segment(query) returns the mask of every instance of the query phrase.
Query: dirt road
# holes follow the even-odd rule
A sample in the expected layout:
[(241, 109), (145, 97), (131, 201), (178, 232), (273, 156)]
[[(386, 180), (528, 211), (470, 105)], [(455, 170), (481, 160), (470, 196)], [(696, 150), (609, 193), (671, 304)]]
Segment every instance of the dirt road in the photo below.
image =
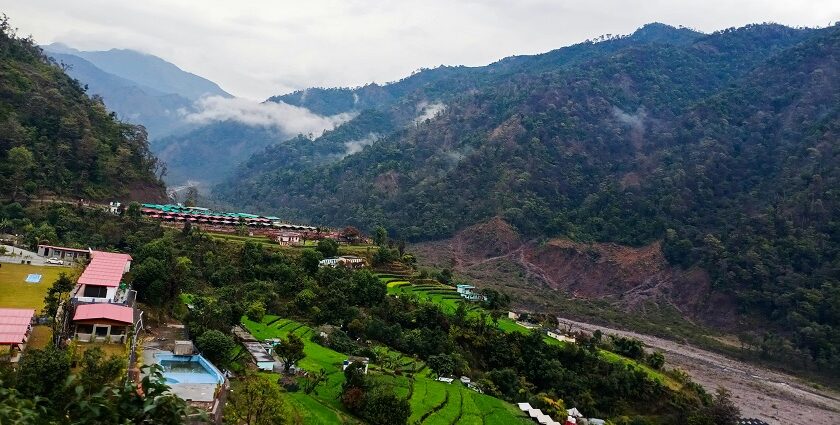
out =
[(695, 382), (701, 383), (708, 391), (713, 391), (718, 387), (723, 387), (731, 391), (735, 402), (740, 408), (743, 417), (762, 419), (772, 425), (806, 424), (817, 425), (840, 425), (840, 394), (832, 391), (815, 389), (793, 376), (751, 365), (691, 346), (655, 337), (588, 324), (564, 318), (558, 318), (564, 322), (572, 324), (581, 330), (593, 332), (597, 329), (606, 334), (615, 334), (638, 339), (648, 346), (663, 352), (669, 366), (679, 368), (687, 372)]

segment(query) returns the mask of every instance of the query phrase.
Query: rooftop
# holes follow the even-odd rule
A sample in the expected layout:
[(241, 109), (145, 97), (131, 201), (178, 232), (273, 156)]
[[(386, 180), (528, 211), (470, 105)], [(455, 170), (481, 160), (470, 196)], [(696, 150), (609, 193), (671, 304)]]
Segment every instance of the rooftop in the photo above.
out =
[(35, 313), (34, 309), (17, 309), (5, 308), (0, 310), (0, 345), (18, 344), (22, 343), (29, 329), (29, 326)]
[(92, 251), (92, 257), (91, 261), (78, 279), (78, 284), (83, 285), (92, 285), (114, 287), (119, 286), (127, 263), (133, 259), (127, 254), (112, 253), (99, 251)]
[(134, 323), (134, 309), (130, 307), (115, 304), (101, 303), (96, 303), (92, 304), (81, 304), (77, 306), (73, 319), (73, 321), (82, 321), (87, 320), (104, 319), (129, 324)]

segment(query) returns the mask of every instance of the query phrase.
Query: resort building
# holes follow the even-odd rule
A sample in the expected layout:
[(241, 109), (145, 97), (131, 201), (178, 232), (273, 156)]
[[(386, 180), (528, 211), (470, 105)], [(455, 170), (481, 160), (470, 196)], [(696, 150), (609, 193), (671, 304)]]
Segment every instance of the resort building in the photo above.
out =
[(43, 257), (50, 258), (56, 258), (68, 262), (76, 262), (87, 261), (90, 257), (90, 249), (80, 249), (63, 247), (48, 245), (38, 245), (37, 254)]
[(82, 342), (101, 342), (124, 343), (132, 327), (136, 329), (142, 328), (142, 312), (133, 308), (137, 292), (130, 289), (122, 280), (124, 274), (130, 270), (131, 258), (128, 254), (113, 253), (98, 251), (91, 251), (91, 260), (79, 278), (76, 286), (71, 294), (72, 321), (73, 337)]
[(25, 348), (32, 329), (32, 321), (35, 313), (34, 309), (22, 309), (2, 308), (0, 311), (0, 345), (3, 349), (0, 352), (0, 360), (7, 361), (14, 363), (18, 362), (21, 354)]

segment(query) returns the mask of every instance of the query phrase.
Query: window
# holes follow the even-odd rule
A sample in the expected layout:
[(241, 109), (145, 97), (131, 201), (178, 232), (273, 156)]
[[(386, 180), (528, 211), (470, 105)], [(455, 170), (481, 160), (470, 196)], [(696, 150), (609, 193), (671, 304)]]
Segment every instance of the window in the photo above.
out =
[(111, 335), (121, 335), (125, 334), (125, 327), (112, 327), (111, 330)]
[(107, 326), (101, 326), (97, 325), (95, 328), (95, 332), (96, 336), (102, 337), (108, 335), (109, 327)]
[(104, 298), (107, 296), (107, 287), (101, 286), (89, 285), (85, 285), (83, 297), (87, 297)]
[(93, 333), (93, 325), (89, 324), (80, 324), (76, 326), (76, 333), (86, 334), (90, 334)]

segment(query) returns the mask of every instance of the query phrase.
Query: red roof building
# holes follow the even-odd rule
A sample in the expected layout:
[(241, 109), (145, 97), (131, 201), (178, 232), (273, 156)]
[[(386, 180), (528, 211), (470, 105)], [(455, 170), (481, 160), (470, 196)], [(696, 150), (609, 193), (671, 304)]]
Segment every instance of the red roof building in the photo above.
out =
[(93, 304), (82, 304), (77, 306), (73, 319), (74, 322), (92, 322), (103, 323), (103, 321), (125, 324), (134, 324), (134, 309), (130, 307), (122, 305), (106, 303)]
[(81, 275), (78, 280), (78, 285), (91, 285), (111, 287), (118, 287), (122, 279), (123, 274), (128, 272), (132, 258), (127, 254), (112, 253), (99, 251), (92, 251), (92, 259)]
[(35, 313), (34, 309), (5, 309), (0, 309), (0, 345), (18, 345), (25, 342), (31, 329), (30, 325)]

